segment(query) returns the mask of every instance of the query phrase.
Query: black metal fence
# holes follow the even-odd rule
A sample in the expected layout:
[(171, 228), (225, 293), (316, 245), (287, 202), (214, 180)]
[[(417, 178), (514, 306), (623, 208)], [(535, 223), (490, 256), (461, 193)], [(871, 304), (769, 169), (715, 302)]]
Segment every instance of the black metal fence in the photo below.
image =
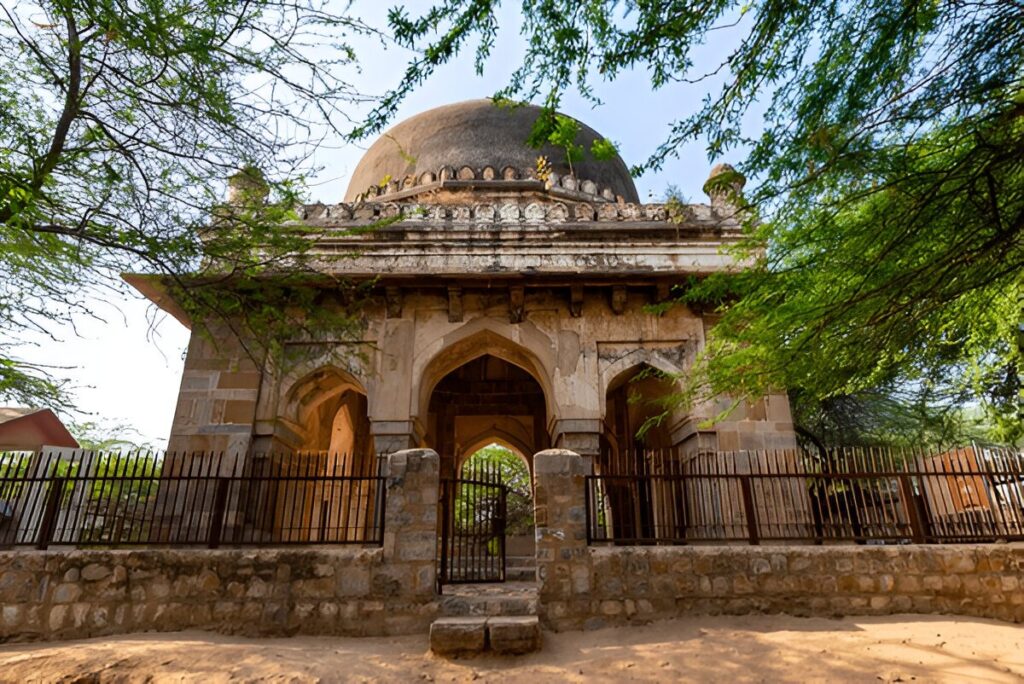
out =
[(595, 464), (595, 474), (585, 480), (588, 543), (650, 544), (798, 542), (813, 543), (850, 542), (874, 544), (1013, 541), (1024, 540), (1024, 454), (1010, 449), (969, 447), (933, 453), (879, 449), (837, 449), (818, 454), (799, 451), (762, 451), (710, 453), (689, 456), (673, 451), (651, 451), (600, 457)]
[(43, 550), (50, 545), (71, 545), (81, 547), (113, 547), (133, 545), (201, 545), (215, 548), (221, 545), (382, 544), (385, 488), (376, 455), (359, 458), (319, 453), (246, 456), (200, 453), (110, 453), (75, 450), (46, 453), (0, 453), (0, 548), (27, 544)]

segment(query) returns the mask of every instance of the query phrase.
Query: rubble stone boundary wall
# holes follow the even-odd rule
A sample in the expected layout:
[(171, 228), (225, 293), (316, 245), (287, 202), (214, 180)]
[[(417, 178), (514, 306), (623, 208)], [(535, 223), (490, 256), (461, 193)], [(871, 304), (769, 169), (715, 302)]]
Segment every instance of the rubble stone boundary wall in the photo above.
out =
[(700, 614), (786, 613), (801, 616), (875, 615), (901, 613), (957, 614), (1024, 623), (1024, 544), (901, 545), (897, 546), (654, 546), (588, 547), (586, 542), (584, 498), (585, 462), (568, 450), (548, 450), (535, 455), (538, 565), (541, 619), (546, 627), (556, 630), (584, 629)]
[(691, 615), (783, 613), (799, 616), (881, 615), (902, 613), (956, 614), (1024, 623), (1024, 544), (995, 544), (985, 545), (872, 547), (859, 546), (667, 547), (592, 548), (573, 561), (551, 567), (542, 591), (542, 617), (547, 627), (558, 630), (595, 628)]
[(255, 550), (155, 549), (120, 551), (25, 551), (0, 553), (0, 641), (72, 639), (135, 632), (198, 629), (253, 636), (320, 635), (391, 635), (426, 631), (438, 608), (433, 596), (418, 596), (402, 583), (408, 580), (383, 562), (383, 549), (351, 547), (319, 550)]

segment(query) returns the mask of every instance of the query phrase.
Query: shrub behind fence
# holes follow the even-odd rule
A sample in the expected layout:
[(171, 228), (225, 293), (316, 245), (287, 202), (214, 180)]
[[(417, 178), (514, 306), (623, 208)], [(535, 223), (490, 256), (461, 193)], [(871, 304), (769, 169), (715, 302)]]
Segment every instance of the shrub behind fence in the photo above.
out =
[(648, 543), (744, 542), (758, 545), (761, 541), (891, 543), (974, 542), (1024, 540), (1024, 456), (1011, 449), (969, 447), (934, 453), (880, 449), (836, 449), (825, 452), (779, 451), (721, 452), (687, 456), (672, 450), (607, 455), (596, 460), (595, 472), (586, 482), (587, 533), (589, 543), (643, 544)]
[(253, 545), (381, 543), (385, 490), (376, 457), (355, 458), (319, 453), (231, 456), (220, 454), (113, 453), (67, 450), (44, 453), (0, 453), (0, 546), (32, 545), (42, 549), (52, 544), (97, 547), (152, 544), (175, 545)]

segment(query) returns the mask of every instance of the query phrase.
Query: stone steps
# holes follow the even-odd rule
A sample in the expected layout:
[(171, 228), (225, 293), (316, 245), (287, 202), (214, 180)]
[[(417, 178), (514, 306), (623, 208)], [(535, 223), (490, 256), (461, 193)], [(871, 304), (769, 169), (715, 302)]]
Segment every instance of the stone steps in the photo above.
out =
[(538, 616), (538, 584), (532, 581), (485, 584), (451, 585), (445, 587), (441, 600), (441, 616), (431, 625), (430, 636), (431, 650), (437, 654), (449, 656), (469, 655), (486, 651), (503, 654), (519, 654), (532, 652), (540, 648), (541, 634)]
[(490, 593), (479, 595), (467, 595), (463, 594), (445, 595), (441, 596), (441, 615), (453, 617), (478, 616), (488, 617), (495, 616), (529, 616), (538, 614), (538, 599), (535, 592), (531, 593), (516, 592), (505, 595), (498, 593)]
[(506, 581), (534, 581), (536, 578), (536, 567), (531, 567), (510, 568), (506, 567)]
[(486, 651), (504, 655), (520, 655), (540, 650), (542, 637), (538, 616), (457, 617), (446, 617), (435, 620), (430, 629), (430, 648), (435, 654), (454, 657), (473, 655)]
[(526, 581), (531, 582), (536, 580), (536, 561), (534, 556), (506, 556), (505, 573), (506, 581), (515, 582)]

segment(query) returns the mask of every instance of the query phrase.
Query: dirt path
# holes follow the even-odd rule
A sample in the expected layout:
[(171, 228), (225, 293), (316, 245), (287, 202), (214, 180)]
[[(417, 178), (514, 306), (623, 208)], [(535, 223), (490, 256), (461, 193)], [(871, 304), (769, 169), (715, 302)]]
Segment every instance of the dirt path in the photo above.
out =
[(256, 640), (193, 632), (139, 635), (50, 644), (12, 644), (0, 646), (0, 681), (7, 682), (219, 682), (256, 680), (278, 682), (386, 681), (407, 682), (438, 681), (529, 682), (719, 681), (1010, 682), (1024, 681), (1024, 627), (986, 620), (908, 616), (838, 620), (755, 616), (678, 619), (644, 627), (547, 635), (543, 652), (517, 659), (492, 657), (449, 661), (428, 655), (426, 637), (349, 639), (310, 637)]

